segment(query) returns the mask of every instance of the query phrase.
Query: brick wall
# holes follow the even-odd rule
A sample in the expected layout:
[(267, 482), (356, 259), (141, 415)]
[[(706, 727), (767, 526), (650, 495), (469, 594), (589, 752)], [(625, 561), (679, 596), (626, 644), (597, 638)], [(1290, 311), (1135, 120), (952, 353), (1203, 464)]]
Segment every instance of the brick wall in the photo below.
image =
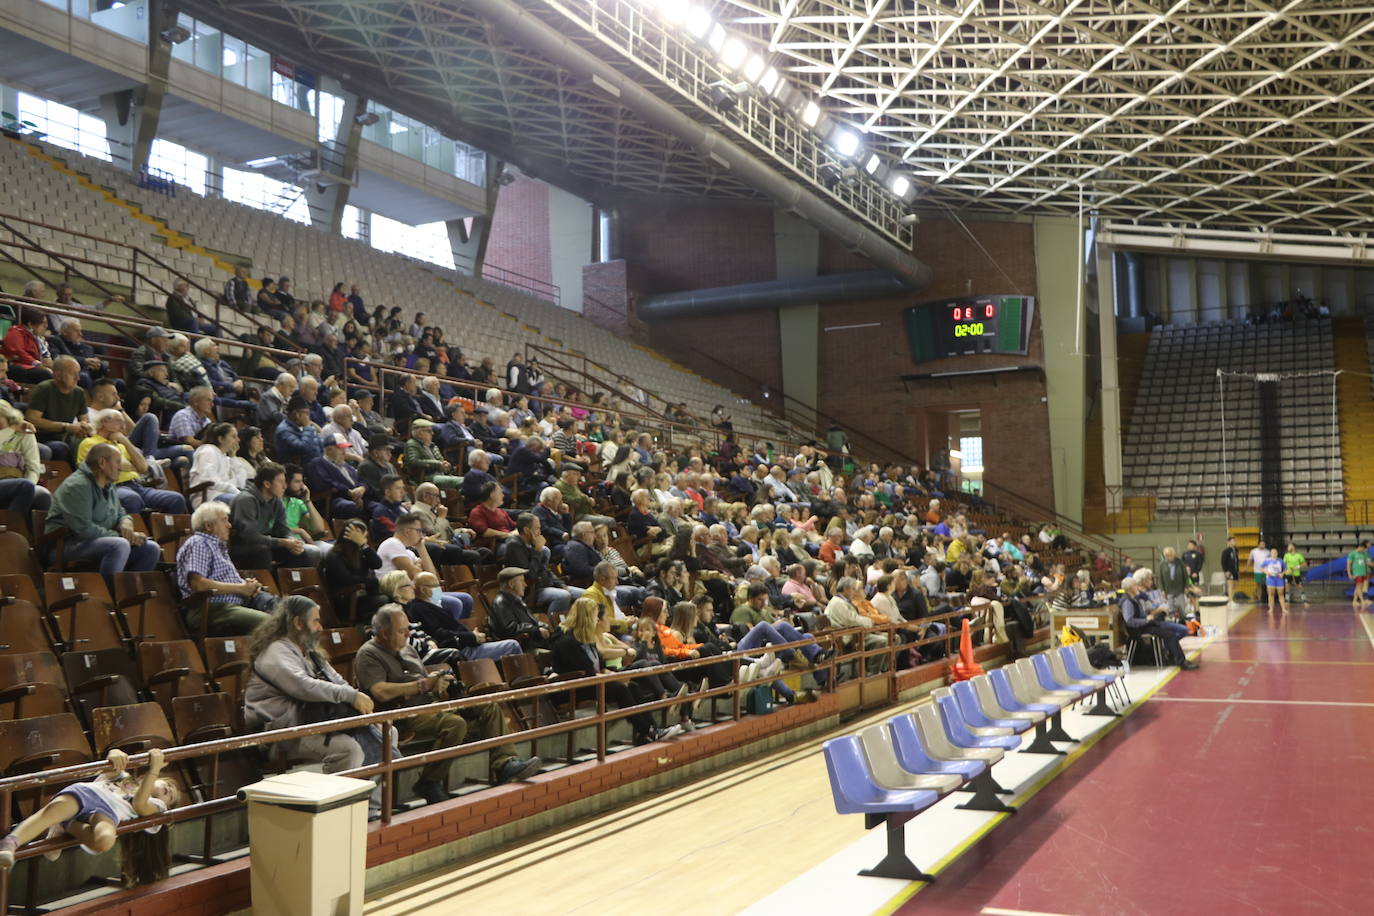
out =
[(776, 278), (775, 247), (772, 210), (768, 206), (686, 202), (674, 202), (621, 208), (621, 255), (630, 265), (630, 286), (639, 293), (661, 293), (771, 280)]
[(484, 264), (503, 269), (549, 284), (553, 283), (550, 234), (549, 189), (543, 182), (522, 177), (499, 190)]

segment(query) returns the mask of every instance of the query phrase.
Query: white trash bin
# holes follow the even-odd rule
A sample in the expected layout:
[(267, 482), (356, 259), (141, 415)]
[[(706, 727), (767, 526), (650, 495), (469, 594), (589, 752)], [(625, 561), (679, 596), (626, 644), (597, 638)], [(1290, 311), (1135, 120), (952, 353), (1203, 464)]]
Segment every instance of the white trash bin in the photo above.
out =
[(1206, 596), (1199, 599), (1199, 611), (1200, 621), (1204, 628), (1205, 634), (1209, 636), (1218, 635), (1226, 635), (1228, 631), (1229, 603), (1225, 596)]
[(255, 916), (361, 916), (363, 906), (366, 863), (367, 803), (375, 785), (370, 781), (311, 772), (297, 772), (272, 777), (240, 789), (238, 796), (247, 801), (250, 845), (252, 909)]

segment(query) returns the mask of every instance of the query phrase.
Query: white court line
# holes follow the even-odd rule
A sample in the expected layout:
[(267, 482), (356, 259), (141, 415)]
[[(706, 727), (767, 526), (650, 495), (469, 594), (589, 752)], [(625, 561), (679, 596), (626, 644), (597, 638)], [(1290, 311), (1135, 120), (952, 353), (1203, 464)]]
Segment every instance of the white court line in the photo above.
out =
[(1374, 703), (1366, 702), (1320, 701), (1272, 700), (1229, 698), (1198, 698), (1163, 696), (1156, 695), (1150, 698), (1149, 702), (1179, 702), (1237, 704), (1272, 705), (1328, 706), (1333, 707), (1374, 707)]
[(1362, 612), (1358, 612), (1359, 618), (1372, 646), (1374, 646), (1374, 624), (1371, 625), (1370, 616)]

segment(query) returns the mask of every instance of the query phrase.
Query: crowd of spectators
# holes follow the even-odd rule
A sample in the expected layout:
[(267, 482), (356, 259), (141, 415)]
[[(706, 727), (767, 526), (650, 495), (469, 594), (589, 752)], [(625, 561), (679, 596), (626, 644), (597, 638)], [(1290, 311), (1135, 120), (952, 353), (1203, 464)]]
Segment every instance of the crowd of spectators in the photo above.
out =
[[(722, 408), (697, 440), (671, 445), (654, 430), (627, 425), (601, 401), (544, 378), (538, 363), (513, 355), (502, 374), (488, 357), (475, 366), (420, 312), (405, 322), (399, 308), (368, 308), (358, 288), (338, 284), (326, 301), (296, 300), (288, 278), (263, 278), (255, 292), (241, 269), (224, 289), (225, 300), (262, 321), (250, 341), (276, 350), (246, 349), (236, 364), (225, 359), (211, 323), (182, 283), (166, 303), (170, 330), (152, 326), (124, 360), (82, 344), (80, 320), (27, 307), (3, 340), (8, 376), (0, 414), (0, 508), (46, 510), (43, 534), (62, 537), (66, 561), (89, 561), (105, 574), (154, 569), (162, 553), (137, 521), (151, 513), (192, 514), (172, 570), (192, 632), (253, 638), (245, 718), (251, 728), (294, 724), (307, 702), (355, 710), (423, 705), (462, 687), (428, 667), (524, 653), (549, 673), (639, 670), (739, 649), (752, 655), (751, 673), (770, 683), (777, 703), (801, 702), (825, 685), (831, 648), (771, 649), (834, 629), (872, 630), (844, 645), (897, 649), (872, 664), (906, 667), (944, 656), (961, 618), (971, 621), (976, 641), (1001, 641), (1022, 653), (1045, 603), (1071, 599), (1077, 587), (1051, 559), (1069, 545), (1051, 526), (1020, 535), (978, 529), (965, 514), (982, 508), (975, 494), (952, 498), (952, 478), (936, 469), (854, 464), (841, 430), (793, 447), (739, 442)], [(692, 692), (730, 680), (729, 664), (701, 666), (689, 679), (652, 671), (607, 693), (613, 706), (682, 695), (674, 725), (659, 725), (646, 713), (629, 718), (637, 741), (660, 740), (694, 727)], [(502, 734), (503, 720), (494, 707), (463, 716), (416, 714), (406, 733), (439, 746)], [(319, 649), (322, 604), (371, 635), (348, 684)], [(337, 770), (378, 759), (376, 730), (358, 730), (293, 750)], [(296, 595), (277, 602), (263, 585), (264, 570), (318, 568), (326, 602)], [(496, 589), (484, 621), (475, 624), (472, 589), (445, 587), (452, 566), (489, 570)], [(494, 780), (521, 779), (540, 764), (506, 749), (490, 756)], [(443, 768), (426, 767), (419, 790), (429, 801), (448, 796)], [(52, 493), (41, 484), (44, 461), (71, 470)], [(803, 674), (801, 695), (781, 676), (788, 668)]]

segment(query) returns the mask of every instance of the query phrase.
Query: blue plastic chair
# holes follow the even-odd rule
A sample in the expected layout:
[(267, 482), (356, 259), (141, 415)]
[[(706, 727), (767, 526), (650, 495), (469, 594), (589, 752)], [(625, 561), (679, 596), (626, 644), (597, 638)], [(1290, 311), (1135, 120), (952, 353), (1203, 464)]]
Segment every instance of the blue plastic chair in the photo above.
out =
[(859, 875), (931, 882), (934, 878), (918, 869), (905, 853), (904, 826), (917, 813), (938, 801), (939, 795), (931, 790), (896, 790), (883, 788), (876, 783), (856, 736), (846, 736), (825, 742), (823, 749), (834, 803), (838, 814), (864, 814), (866, 829), (871, 829), (881, 823), (887, 824), (887, 852), (883, 860), (871, 869), (860, 871)]
[(995, 694), (1000, 705), (1007, 710), (1030, 710), (1043, 712), (1048, 715), (1057, 714), (1060, 710), (1059, 704), (1043, 703), (1022, 703), (1016, 698), (1006, 673), (1003, 669), (998, 668), (991, 671), (988, 675), (992, 682)]
[(1096, 669), (1088, 671), (1080, 664), (1078, 651), (1074, 645), (1061, 647), (1059, 651), (1066, 671), (1073, 677), (1080, 679), (1089, 679), (1102, 681), (1110, 687), (1123, 707), (1130, 705), (1129, 695), (1126, 691), (1122, 675), (1109, 672), (1102, 672)]
[(936, 760), (930, 757), (914, 721), (910, 715), (905, 714), (888, 719), (887, 724), (892, 736), (892, 742), (899, 763), (903, 769), (913, 773), (934, 773), (959, 775), (965, 779), (972, 779), (987, 768), (986, 764), (978, 760), (958, 761)]
[(1018, 733), (1028, 730), (1032, 723), (1027, 719), (1014, 719), (992, 718), (986, 715), (978, 699), (975, 687), (971, 681), (960, 681), (953, 684), (951, 689), (967, 722), (974, 726), (1011, 728)]
[(1080, 697), (1089, 695), (1095, 692), (1095, 688), (1077, 684), (1061, 684), (1055, 678), (1047, 657), (1043, 654), (1037, 654), (1031, 657), (1031, 662), (1039, 684), (1046, 691), (1072, 691), (1078, 693)]
[(1013, 750), (1018, 749), (1022, 741), (1017, 735), (1001, 736), (976, 736), (969, 730), (954, 696), (944, 696), (935, 700), (946, 737), (954, 745), (960, 747), (992, 747)]

